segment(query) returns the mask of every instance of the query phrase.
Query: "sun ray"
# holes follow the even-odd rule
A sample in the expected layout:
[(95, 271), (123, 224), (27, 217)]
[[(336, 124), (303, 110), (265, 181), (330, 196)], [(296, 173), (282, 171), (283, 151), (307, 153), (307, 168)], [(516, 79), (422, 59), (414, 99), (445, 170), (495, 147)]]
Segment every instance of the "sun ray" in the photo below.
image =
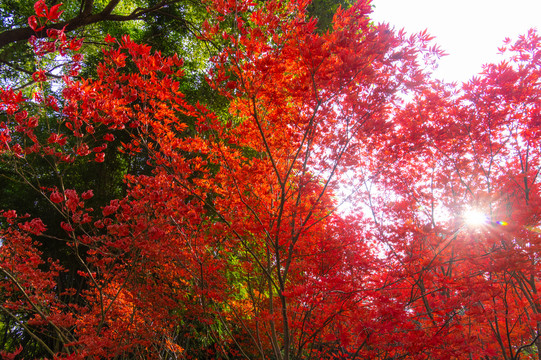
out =
[(488, 216), (483, 212), (477, 209), (472, 208), (467, 210), (463, 213), (463, 217), (465, 224), (471, 227), (476, 227), (488, 224), (490, 223), (490, 220)]

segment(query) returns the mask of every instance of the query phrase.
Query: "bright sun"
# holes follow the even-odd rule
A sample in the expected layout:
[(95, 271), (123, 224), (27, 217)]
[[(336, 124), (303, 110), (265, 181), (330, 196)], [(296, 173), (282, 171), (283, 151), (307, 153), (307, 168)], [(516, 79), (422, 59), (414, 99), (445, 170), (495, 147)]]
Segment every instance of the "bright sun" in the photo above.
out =
[(487, 224), (489, 220), (487, 215), (481, 211), (476, 209), (469, 209), (464, 212), (463, 217), (466, 224), (470, 226), (479, 226)]

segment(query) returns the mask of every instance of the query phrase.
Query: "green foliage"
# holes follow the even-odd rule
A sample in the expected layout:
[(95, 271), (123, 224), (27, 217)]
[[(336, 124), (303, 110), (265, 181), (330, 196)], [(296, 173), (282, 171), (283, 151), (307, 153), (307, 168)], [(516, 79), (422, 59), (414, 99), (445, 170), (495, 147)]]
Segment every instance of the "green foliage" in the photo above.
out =
[(318, 18), (318, 24), (317, 24), (319, 32), (324, 32), (332, 28), (332, 21), (337, 9), (340, 7), (343, 9), (347, 9), (352, 5), (352, 1), (348, 0), (313, 0), (308, 7), (307, 10), (310, 17)]

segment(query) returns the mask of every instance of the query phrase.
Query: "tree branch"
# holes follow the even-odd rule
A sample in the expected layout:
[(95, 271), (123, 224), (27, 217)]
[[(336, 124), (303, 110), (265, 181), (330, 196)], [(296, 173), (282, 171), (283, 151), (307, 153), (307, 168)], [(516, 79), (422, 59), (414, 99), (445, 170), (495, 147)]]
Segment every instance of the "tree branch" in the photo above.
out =
[(47, 29), (55, 29), (59, 30), (64, 28), (66, 32), (70, 32), (85, 26), (104, 21), (115, 21), (120, 22), (138, 19), (147, 14), (158, 10), (166, 6), (179, 2), (179, 0), (162, 1), (156, 5), (144, 8), (138, 8), (127, 15), (112, 14), (114, 10), (121, 0), (111, 0), (101, 12), (93, 14), (92, 12), (94, 4), (94, 0), (85, 0), (81, 5), (79, 15), (69, 20), (49, 25), (36, 34), (30, 27), (23, 27), (4, 31), (0, 33), (0, 49), (12, 43), (23, 41), (27, 41), (33, 35), (39, 38), (43, 38), (47, 37)]

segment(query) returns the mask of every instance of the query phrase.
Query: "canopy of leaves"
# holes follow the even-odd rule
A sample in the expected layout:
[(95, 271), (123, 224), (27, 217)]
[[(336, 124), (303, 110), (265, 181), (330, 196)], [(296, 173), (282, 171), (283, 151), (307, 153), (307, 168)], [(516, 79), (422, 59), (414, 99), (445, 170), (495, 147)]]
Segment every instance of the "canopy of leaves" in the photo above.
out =
[[(7, 42), (14, 55), (3, 63), (16, 72), (7, 73), (0, 91), (0, 273), (0, 343), (2, 358), (105, 359), (183, 358), (188, 359), (539, 359), (541, 342), (540, 263), (540, 112), (541, 39), (534, 30), (502, 48), (505, 62), (487, 66), (479, 76), (460, 86), (431, 80), (429, 65), (443, 53), (426, 33), (410, 36), (370, 22), (370, 1), (348, 4), (299, 1), (210, 1), (200, 4), (149, 2), (134, 3), (86, 1), (62, 6), (41, 1), (2, 4), (4, 31), (31, 29), (28, 48)], [(102, 14), (112, 10), (98, 21), (78, 27), (69, 22), (86, 12)], [(140, 26), (122, 20), (136, 11)], [(22, 51), (28, 51), (28, 64), (20, 63)], [(28, 75), (29, 84), (22, 87), (17, 81)], [(113, 32), (112, 23), (127, 27)], [(335, 11), (332, 22), (324, 15)]]

